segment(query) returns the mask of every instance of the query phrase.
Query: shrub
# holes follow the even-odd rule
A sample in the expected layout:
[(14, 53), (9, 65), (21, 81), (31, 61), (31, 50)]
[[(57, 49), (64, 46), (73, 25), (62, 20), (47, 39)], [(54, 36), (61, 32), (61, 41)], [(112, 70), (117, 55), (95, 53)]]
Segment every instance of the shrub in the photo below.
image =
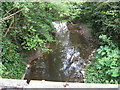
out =
[(25, 65), (26, 67), (25, 63), (23, 63), (22, 59), (20, 57), (19, 53), (16, 52), (18, 48), (17, 46), (12, 43), (7, 39), (4, 37), (3, 36), (2, 49), (1, 55), (2, 59), (1, 62), (3, 63), (0, 63), (1, 71), (0, 70), (1, 76), (0, 77), (5, 78), (20, 79), (21, 78), (23, 73), (24, 73), (25, 69)]
[(95, 56), (91, 62), (86, 66), (85, 71), (85, 82), (88, 83), (120, 83), (119, 81), (120, 79), (120, 51), (118, 47), (116, 47), (116, 45), (112, 42), (113, 41), (109, 39), (111, 38), (107, 38), (106, 35), (100, 35), (99, 37), (102, 41), (101, 45), (97, 50)]

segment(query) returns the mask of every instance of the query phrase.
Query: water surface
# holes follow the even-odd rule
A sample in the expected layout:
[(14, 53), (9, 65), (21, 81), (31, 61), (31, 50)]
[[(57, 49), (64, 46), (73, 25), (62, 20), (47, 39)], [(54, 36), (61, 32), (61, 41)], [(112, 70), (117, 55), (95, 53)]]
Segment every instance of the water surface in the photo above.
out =
[(51, 43), (49, 47), (53, 50), (52, 51), (48, 53), (44, 53), (43, 56), (36, 60), (32, 63), (28, 74), (26, 76), (27, 79), (29, 80), (33, 79), (42, 80), (56, 81), (60, 81), (83, 82), (83, 76), (81, 72), (84, 67), (84, 63), (85, 63), (89, 55), (93, 49), (90, 46), (90, 45), (86, 39), (82, 34), (81, 35), (78, 29), (77, 31), (75, 27), (73, 27), (68, 29), (67, 24), (66, 22), (56, 22), (58, 23), (53, 22), (53, 24), (56, 29), (56, 39), (59, 40), (55, 43)]

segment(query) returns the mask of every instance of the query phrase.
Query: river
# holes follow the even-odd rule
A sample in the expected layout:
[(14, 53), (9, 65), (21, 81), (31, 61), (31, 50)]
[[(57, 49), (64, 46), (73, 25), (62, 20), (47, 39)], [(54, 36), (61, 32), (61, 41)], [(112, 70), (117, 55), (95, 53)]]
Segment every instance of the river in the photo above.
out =
[[(89, 56), (92, 51), (93, 51), (94, 47), (93, 43), (92, 43), (87, 39), (86, 38), (84, 34), (80, 32), (87, 30), (84, 27), (76, 28), (77, 27), (71, 24), (68, 25), (66, 22), (53, 22), (53, 24), (56, 29), (56, 34), (55, 39), (56, 37), (57, 42), (53, 43), (51, 43), (49, 47), (52, 51), (48, 53), (47, 52), (43, 53), (43, 56), (36, 60), (32, 63), (31, 62), (31, 67), (29, 68), (29, 72), (27, 72), (26, 76), (25, 76), (27, 80), (40, 80), (57, 81), (74, 82), (83, 82), (83, 77), (84, 79), (83, 73), (84, 75), (83, 71), (85, 64), (86, 63)], [(84, 29), (86, 30), (83, 30)]]

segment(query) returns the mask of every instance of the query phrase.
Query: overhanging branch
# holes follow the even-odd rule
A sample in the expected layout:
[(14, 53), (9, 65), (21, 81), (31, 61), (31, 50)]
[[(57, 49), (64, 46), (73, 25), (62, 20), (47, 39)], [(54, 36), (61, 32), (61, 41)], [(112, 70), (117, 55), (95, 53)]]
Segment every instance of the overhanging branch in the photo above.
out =
[(11, 18), (13, 18), (11, 17), (18, 13), (26, 9), (27, 8), (22, 8), (24, 9), (21, 9), (14, 13), (8, 16), (1, 19), (0, 18), (0, 22), (2, 22)]

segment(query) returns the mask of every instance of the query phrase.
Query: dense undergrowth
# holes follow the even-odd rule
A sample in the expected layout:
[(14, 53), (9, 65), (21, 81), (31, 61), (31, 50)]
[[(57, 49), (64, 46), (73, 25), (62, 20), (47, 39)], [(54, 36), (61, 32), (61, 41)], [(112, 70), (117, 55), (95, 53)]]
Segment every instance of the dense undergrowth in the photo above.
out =
[(107, 38), (106, 35), (102, 35), (98, 37), (103, 41), (101, 41), (102, 43), (101, 45), (97, 50), (95, 54), (95, 56), (91, 62), (86, 66), (85, 71), (86, 72), (85, 77), (85, 82), (88, 83), (112, 83), (112, 84), (116, 83), (120, 83), (119, 81), (120, 79), (120, 51), (118, 47), (112, 42), (113, 41), (109, 39), (111, 38)]
[(23, 62), (19, 54), (18, 52), (17, 54), (16, 50), (19, 48), (17, 46), (12, 43), (7, 39), (5, 37), (1, 38), (5, 41), (2, 43), (2, 61), (1, 59), (3, 66), (2, 78), (12, 78), (16, 79), (17, 78), (21, 78), (22, 75), (25, 69), (25, 63), (23, 63)]

